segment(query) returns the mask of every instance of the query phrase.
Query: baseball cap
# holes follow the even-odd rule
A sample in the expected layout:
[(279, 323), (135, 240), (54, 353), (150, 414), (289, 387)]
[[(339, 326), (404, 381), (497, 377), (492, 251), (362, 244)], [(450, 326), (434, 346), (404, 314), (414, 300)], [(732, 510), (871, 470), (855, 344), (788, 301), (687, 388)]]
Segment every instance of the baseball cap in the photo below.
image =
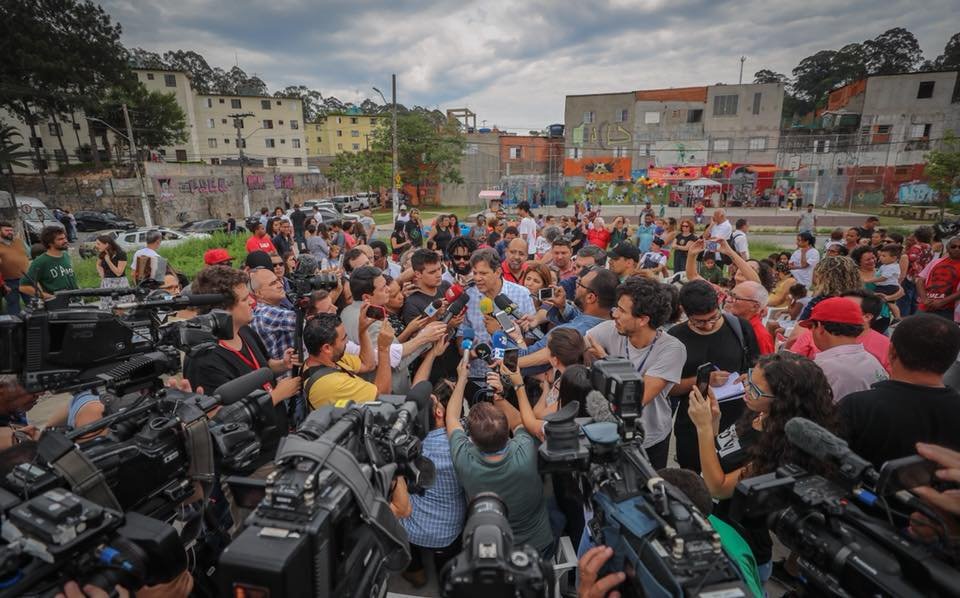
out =
[(262, 251), (253, 251), (248, 254), (245, 261), (245, 266), (250, 269), (259, 268), (273, 269), (273, 264), (270, 255)]
[(640, 253), (638, 247), (626, 242), (621, 242), (608, 252), (607, 254), (609, 258), (624, 258), (633, 260), (639, 262), (640, 258)]
[(229, 254), (226, 249), (220, 248), (215, 248), (206, 251), (204, 255), (204, 263), (209, 266), (212, 265), (229, 265), (233, 259)]
[(813, 307), (809, 318), (799, 322), (800, 326), (810, 328), (814, 322), (824, 322), (855, 325), (863, 325), (863, 314), (860, 306), (850, 299), (841, 297), (835, 297), (821, 300)]

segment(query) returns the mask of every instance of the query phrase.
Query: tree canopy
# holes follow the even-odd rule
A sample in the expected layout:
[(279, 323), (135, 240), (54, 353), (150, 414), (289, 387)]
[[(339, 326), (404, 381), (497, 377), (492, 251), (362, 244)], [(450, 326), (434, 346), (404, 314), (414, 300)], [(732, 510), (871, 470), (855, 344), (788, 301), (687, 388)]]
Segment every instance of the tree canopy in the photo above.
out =
[(951, 132), (946, 132), (940, 149), (929, 152), (926, 157), (926, 165), (924, 171), (929, 187), (937, 192), (937, 203), (940, 207), (940, 215), (941, 221), (946, 206), (955, 190), (960, 189), (960, 139)]

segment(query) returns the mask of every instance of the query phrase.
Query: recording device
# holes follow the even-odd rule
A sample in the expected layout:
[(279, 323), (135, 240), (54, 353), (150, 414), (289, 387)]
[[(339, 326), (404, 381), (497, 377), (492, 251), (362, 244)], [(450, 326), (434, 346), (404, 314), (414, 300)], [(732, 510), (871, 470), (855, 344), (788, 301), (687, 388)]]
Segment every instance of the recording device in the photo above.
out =
[(154, 585), (172, 580), (187, 567), (186, 555), (176, 531), (172, 526), (135, 513), (126, 513), (104, 507), (65, 490), (51, 489), (24, 501), (0, 488), (0, 508), (3, 542), (0, 546), (0, 597), (56, 594), (70, 580), (76, 580), (82, 588), (87, 583), (112, 590), (116, 584), (135, 592), (145, 585)]
[(480, 359), (487, 363), (487, 365), (492, 365), (494, 360), (492, 356), (492, 350), (489, 344), (481, 342), (474, 345), (474, 351), (478, 359)]
[(456, 283), (452, 283), (447, 289), (444, 294), (444, 299), (448, 304), (452, 304), (455, 301), (460, 297), (464, 295), (464, 288), (460, 285)]
[(494, 314), (495, 308), (492, 300), (489, 299), (489, 297), (481, 297), (478, 303), (478, 307), (481, 313), (485, 316)]
[(504, 350), (503, 357), (503, 364), (506, 369), (512, 372), (517, 371), (519, 356), (519, 348), (508, 348)]
[(587, 524), (593, 543), (611, 546), (614, 555), (599, 575), (622, 571), (628, 575), (620, 590), (623, 596), (748, 596), (749, 592), (734, 561), (723, 551), (718, 533), (685, 495), (658, 476), (642, 448), (643, 432), (641, 420), (643, 379), (626, 359), (609, 358), (594, 362), (591, 378), (594, 389), (587, 397), (587, 410), (593, 418), (577, 418), (580, 407), (576, 400), (545, 418), (545, 441), (539, 448), (540, 472), (561, 474), (574, 472), (593, 509), (594, 517)]
[(538, 300), (542, 301), (554, 298), (554, 287), (547, 287), (541, 288), (538, 292)]
[(802, 583), (816, 595), (842, 596), (861, 595), (894, 596), (957, 596), (960, 592), (960, 573), (946, 562), (951, 556), (934, 545), (924, 545), (898, 531), (892, 524), (890, 501), (904, 502), (911, 511), (920, 511), (931, 521), (942, 539), (946, 534), (938, 514), (900, 488), (924, 481), (922, 476), (916, 477), (918, 461), (914, 459), (886, 463), (879, 473), (869, 462), (852, 452), (845, 442), (813, 422), (802, 418), (792, 418), (785, 426), (787, 438), (794, 446), (818, 460), (836, 466), (836, 474), (829, 478), (812, 474), (793, 464), (784, 465), (775, 472), (742, 480), (737, 485), (729, 514), (735, 522), (764, 521), (785, 545), (797, 554)]
[(706, 244), (706, 250), (711, 252), (715, 252), (717, 251), (719, 246), (717, 241), (707, 241)]
[(441, 596), (461, 598), (487, 598), (494, 596), (547, 597), (552, 585), (553, 573), (549, 563), (544, 562), (536, 549), (528, 545), (514, 547), (512, 530), (507, 519), (507, 506), (495, 493), (481, 492), (469, 504), (463, 531), (463, 550), (447, 564), (441, 574)]
[(444, 324), (448, 324), (453, 318), (458, 316), (463, 313), (469, 301), (469, 296), (464, 293), (459, 296), (451, 302), (449, 304), (446, 311), (439, 321), (443, 322)]
[(511, 334), (517, 329), (513, 319), (503, 311), (498, 311), (494, 313), (494, 317), (500, 325), (504, 333)]
[(437, 314), (443, 305), (443, 300), (437, 299), (432, 302), (425, 307), (424, 311), (424, 315), (429, 318)]
[(697, 368), (696, 377), (696, 386), (701, 395), (706, 398), (708, 394), (711, 374), (715, 369), (712, 363), (708, 362), (701, 365)]
[[(494, 305), (515, 320), (519, 320), (522, 314), (519, 314), (519, 307), (515, 304), (504, 294), (499, 294), (494, 300)], [(537, 328), (531, 328), (529, 334), (538, 339), (543, 338), (543, 333)]]
[(284, 438), (275, 459), (276, 469), (264, 480), (228, 479), (235, 495), (259, 500), (244, 529), (222, 553), (219, 569), (221, 592), (225, 595), (366, 597), (383, 595), (388, 574), (404, 569), (410, 558), (405, 530), (388, 509), (388, 493), (394, 475), (404, 475), (413, 492), (433, 485), (433, 463), (422, 455), (420, 441), (429, 428), (431, 385), (426, 381), (415, 386), (407, 397), (383, 396), (373, 402), (322, 407), (310, 413), (297, 432)]
[(366, 317), (376, 320), (386, 320), (386, 312), (385, 308), (381, 306), (369, 305), (366, 311)]
[(301, 254), (298, 259), (297, 266), (288, 278), (289, 284), (288, 295), (292, 303), (296, 303), (299, 298), (308, 296), (312, 291), (323, 290), (331, 291), (339, 285), (340, 278), (338, 274), (332, 273), (323, 273), (317, 274), (318, 263), (316, 258), (308, 254)]
[(491, 358), (493, 360), (502, 360), (503, 358), (504, 352), (507, 346), (507, 339), (506, 335), (502, 330), (497, 330), (491, 336), (491, 347), (492, 351)]

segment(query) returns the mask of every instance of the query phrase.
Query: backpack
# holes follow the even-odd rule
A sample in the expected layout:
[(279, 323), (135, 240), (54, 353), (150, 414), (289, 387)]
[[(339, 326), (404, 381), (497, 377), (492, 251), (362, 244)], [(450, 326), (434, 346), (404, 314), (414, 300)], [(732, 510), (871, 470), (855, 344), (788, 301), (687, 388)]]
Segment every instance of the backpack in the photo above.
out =
[(746, 343), (743, 329), (740, 318), (724, 312), (722, 314), (725, 322), (731, 329), (735, 335), (741, 347), (742, 355), (741, 365), (745, 365), (750, 363), (749, 348)]
[(305, 378), (303, 385), (303, 392), (308, 412), (314, 410), (309, 399), (310, 390), (315, 383), (321, 378), (328, 375), (339, 372), (344, 372), (353, 375), (341, 368), (322, 365), (308, 368), (301, 373), (301, 376)]

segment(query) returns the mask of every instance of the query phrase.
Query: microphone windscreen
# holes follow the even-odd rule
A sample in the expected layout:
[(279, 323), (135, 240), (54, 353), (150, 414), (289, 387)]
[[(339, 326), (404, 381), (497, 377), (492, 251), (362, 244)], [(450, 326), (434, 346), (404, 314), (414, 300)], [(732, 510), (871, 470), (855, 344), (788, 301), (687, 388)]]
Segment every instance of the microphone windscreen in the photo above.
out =
[(458, 299), (463, 295), (463, 288), (459, 285), (455, 283), (449, 287), (445, 293), (444, 297), (448, 303), (452, 303)]
[(508, 312), (512, 311), (515, 306), (511, 300), (505, 294), (500, 294), (495, 297), (494, 302), (496, 306), (500, 309)]
[(494, 311), (494, 305), (492, 301), (487, 297), (482, 297), (479, 302), (479, 309), (483, 315), (491, 315)]
[(219, 398), (223, 405), (228, 405), (236, 402), (244, 398), (253, 392), (263, 387), (265, 384), (274, 380), (274, 374), (271, 369), (265, 367), (243, 375), (235, 379), (223, 384), (213, 391), (212, 395)]
[(297, 265), (294, 272), (294, 275), (299, 276), (311, 276), (315, 274), (318, 268), (318, 261), (316, 257), (310, 254), (300, 254), (297, 261)]
[(611, 411), (609, 402), (601, 392), (592, 389), (586, 396), (586, 411), (592, 417), (595, 422), (612, 422), (616, 423), (618, 421), (615, 415)]

